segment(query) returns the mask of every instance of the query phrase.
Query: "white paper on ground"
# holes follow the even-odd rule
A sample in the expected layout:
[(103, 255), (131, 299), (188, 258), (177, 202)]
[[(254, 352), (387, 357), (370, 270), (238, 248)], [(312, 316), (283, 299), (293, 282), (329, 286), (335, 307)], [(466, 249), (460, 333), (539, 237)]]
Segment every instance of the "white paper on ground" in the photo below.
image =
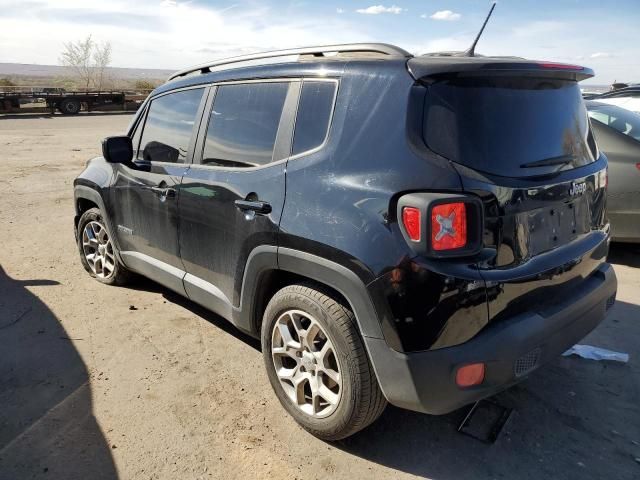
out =
[(598, 347), (587, 345), (575, 345), (562, 354), (564, 356), (568, 356), (574, 354), (586, 359), (597, 360), (605, 360), (616, 361), (626, 363), (629, 361), (629, 355), (626, 353), (617, 352)]

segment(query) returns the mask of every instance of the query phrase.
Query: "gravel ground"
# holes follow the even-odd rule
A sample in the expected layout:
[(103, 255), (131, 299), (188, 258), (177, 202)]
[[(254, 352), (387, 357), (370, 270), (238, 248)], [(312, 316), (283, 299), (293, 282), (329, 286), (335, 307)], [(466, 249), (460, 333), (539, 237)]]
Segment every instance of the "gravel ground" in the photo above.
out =
[(128, 288), (107, 287), (91, 280), (81, 267), (72, 232), (72, 182), (88, 158), (98, 154), (102, 137), (124, 131), (131, 115), (84, 114), (76, 117), (50, 116), (16, 116), (0, 118), (0, 478), (110, 479), (287, 478), (401, 478), (424, 477), (442, 480), (479, 479), (599, 478), (640, 479), (640, 247), (613, 245), (612, 258), (620, 282), (618, 301), (603, 324), (583, 342), (631, 353), (629, 364), (587, 361), (576, 357), (562, 358), (497, 398), (503, 404), (515, 408), (515, 414), (495, 444), (487, 445), (455, 431), (463, 412), (435, 418), (389, 407), (376, 424), (350, 439), (332, 445), (315, 439), (296, 426), (279, 405), (268, 384), (257, 342), (239, 333), (221, 319), (145, 279)]

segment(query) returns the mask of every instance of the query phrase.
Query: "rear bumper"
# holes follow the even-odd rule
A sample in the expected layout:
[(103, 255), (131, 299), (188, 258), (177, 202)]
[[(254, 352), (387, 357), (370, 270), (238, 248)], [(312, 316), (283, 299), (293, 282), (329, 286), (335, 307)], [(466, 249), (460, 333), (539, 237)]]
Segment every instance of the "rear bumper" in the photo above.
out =
[[(382, 390), (390, 403), (402, 408), (432, 414), (445, 414), (480, 399), (494, 394), (521, 380), (529, 373), (557, 357), (588, 334), (603, 320), (617, 289), (617, 281), (612, 266), (604, 264), (572, 292), (572, 296), (545, 316), (532, 312), (524, 313), (489, 326), (472, 339), (461, 345), (429, 351), (410, 353), (401, 353), (389, 348), (385, 340), (365, 337), (365, 341)], [(485, 381), (480, 385), (463, 389), (456, 386), (455, 379), (457, 369), (463, 365), (483, 361), (486, 365)]]

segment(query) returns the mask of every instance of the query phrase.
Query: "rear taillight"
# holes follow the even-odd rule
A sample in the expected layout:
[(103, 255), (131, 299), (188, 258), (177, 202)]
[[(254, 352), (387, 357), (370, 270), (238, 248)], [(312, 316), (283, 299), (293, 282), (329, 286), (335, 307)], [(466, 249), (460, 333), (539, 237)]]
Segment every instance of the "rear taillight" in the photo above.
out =
[(451, 203), (444, 203), (434, 206), (431, 210), (431, 248), (436, 251), (452, 250), (464, 247), (467, 243), (467, 226), (466, 205), (462, 202), (455, 202)]
[(415, 242), (419, 242), (421, 239), (421, 214), (419, 209), (414, 207), (404, 207), (402, 210), (402, 221), (408, 235), (411, 241)]
[(480, 198), (474, 195), (438, 192), (414, 192), (403, 195), (398, 199), (397, 210), (397, 217), (401, 232), (405, 240), (416, 254), (434, 258), (457, 257), (466, 257), (477, 254), (481, 250), (484, 219), (482, 202)]
[(637, 169), (640, 170), (640, 163), (637, 163), (636, 166)]

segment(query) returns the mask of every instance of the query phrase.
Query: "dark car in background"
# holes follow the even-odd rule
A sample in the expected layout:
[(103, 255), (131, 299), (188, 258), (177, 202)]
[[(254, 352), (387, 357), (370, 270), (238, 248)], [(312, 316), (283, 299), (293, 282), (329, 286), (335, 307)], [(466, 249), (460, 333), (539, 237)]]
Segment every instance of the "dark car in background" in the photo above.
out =
[(178, 72), (147, 98), (125, 135), (104, 140), (102, 157), (92, 159), (74, 182), (76, 233), (80, 258), (89, 274), (105, 284), (123, 284), (131, 271), (145, 275), (216, 312), (242, 330), (261, 339), (266, 372), (278, 399), (293, 418), (314, 435), (329, 440), (342, 439), (369, 425), (382, 413), (386, 403), (425, 413), (444, 414), (509, 387), (565, 351), (596, 327), (614, 302), (618, 282), (607, 260), (610, 236), (606, 210), (606, 157), (597, 150), (578, 83), (594, 74), (589, 68), (521, 59), (445, 53), (416, 56), (387, 44), (357, 44), (279, 51), (218, 61)]
[(608, 212), (612, 228), (612, 240), (623, 242), (640, 242), (640, 115), (621, 107), (594, 100), (587, 100), (586, 104), (598, 146), (607, 156), (609, 163)]

